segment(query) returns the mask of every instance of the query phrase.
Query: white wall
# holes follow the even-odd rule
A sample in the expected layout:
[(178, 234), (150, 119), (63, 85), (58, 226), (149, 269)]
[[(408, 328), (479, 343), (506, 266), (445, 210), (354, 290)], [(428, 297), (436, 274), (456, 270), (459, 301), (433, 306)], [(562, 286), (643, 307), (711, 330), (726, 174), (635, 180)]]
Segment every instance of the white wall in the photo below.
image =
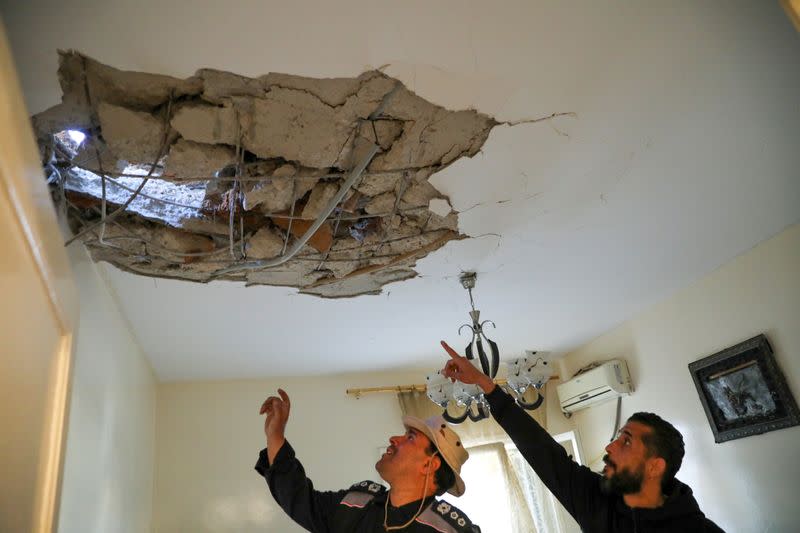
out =
[(79, 289), (80, 305), (80, 320), (74, 366), (61, 504), (58, 530), (63, 533), (140, 533), (151, 530), (155, 436), (155, 379), (151, 368), (139, 348), (99, 272), (100, 268), (91, 262), (82, 247), (71, 246), (70, 254)]
[(303, 530), (288, 519), (273, 500), (263, 479), (253, 470), (260, 449), (264, 448), (263, 417), (258, 414), (263, 400), (282, 386), (290, 396), (293, 405), (286, 435), (318, 490), (338, 490), (364, 479), (380, 480), (374, 466), (390, 436), (402, 433), (399, 407), (395, 394), (372, 394), (358, 399), (344, 394), (347, 388), (418, 383), (424, 371), (413, 373), (380, 373), (307, 378), (214, 382), (170, 383), (158, 385), (156, 482), (154, 512), (154, 530), (159, 533), (192, 532), (299, 532)]
[[(771, 343), (778, 364), (796, 398), (800, 400), (800, 225), (795, 225), (744, 254), (671, 297), (568, 355), (565, 363), (571, 373), (590, 361), (620, 356), (627, 360), (637, 390), (634, 395), (622, 401), (623, 419), (636, 411), (653, 411), (674, 423), (684, 435), (687, 453), (678, 477), (692, 487), (704, 512), (729, 532), (795, 532), (800, 524), (800, 507), (797, 503), (797, 490), (800, 477), (800, 427), (788, 428), (757, 436), (716, 444), (687, 367), (689, 363), (763, 332)], [(574, 419), (590, 462), (600, 457), (613, 429), (615, 402), (576, 413)], [(562, 421), (551, 415), (549, 421), (563, 426)]]

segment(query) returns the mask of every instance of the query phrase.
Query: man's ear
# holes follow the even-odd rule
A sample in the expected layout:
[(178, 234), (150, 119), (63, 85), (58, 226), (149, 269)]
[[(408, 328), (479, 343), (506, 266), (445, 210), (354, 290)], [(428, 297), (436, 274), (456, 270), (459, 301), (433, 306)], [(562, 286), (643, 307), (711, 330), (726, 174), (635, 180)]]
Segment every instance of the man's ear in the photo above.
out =
[(666, 461), (660, 457), (655, 456), (647, 459), (646, 467), (647, 475), (652, 478), (662, 478), (666, 470)]
[(438, 454), (429, 457), (424, 465), (424, 469), (423, 471), (432, 475), (438, 470), (441, 465), (441, 459)]

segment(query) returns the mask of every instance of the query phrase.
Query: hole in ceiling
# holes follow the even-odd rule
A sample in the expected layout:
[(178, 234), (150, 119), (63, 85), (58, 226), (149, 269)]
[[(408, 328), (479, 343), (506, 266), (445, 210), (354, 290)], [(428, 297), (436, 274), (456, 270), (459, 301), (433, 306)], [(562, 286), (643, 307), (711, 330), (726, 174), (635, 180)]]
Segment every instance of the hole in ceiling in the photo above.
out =
[(117, 70), (74, 51), (60, 52), (59, 77), (63, 92), (62, 103), (32, 118), (48, 167), (55, 198), (66, 208), (71, 229), (96, 261), (105, 261), (134, 274), (202, 282), (229, 280), (254, 285), (296, 286), (301, 292), (326, 297), (343, 297), (379, 293), (384, 284), (416, 276), (415, 261), (459, 237), (457, 216), (444, 196), (427, 181), (431, 175), (461, 158), (477, 154), (497, 121), (473, 110), (450, 111), (420, 98), (395, 79), (375, 70), (353, 78), (319, 79), (272, 73), (254, 79), (206, 68), (187, 79)]

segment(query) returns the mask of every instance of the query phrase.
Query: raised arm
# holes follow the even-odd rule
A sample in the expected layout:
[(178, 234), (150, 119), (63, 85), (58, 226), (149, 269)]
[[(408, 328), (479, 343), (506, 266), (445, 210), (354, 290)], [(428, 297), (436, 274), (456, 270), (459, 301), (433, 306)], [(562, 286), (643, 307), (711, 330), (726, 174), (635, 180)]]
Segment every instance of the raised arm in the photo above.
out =
[(268, 447), (261, 451), (255, 468), (266, 480), (271, 493), (278, 504), (296, 522), (311, 532), (324, 533), (330, 531), (332, 520), (338, 505), (346, 491), (332, 492), (315, 491), (311, 480), (306, 476), (303, 466), (295, 456), (292, 446), (286, 441), (284, 432), (288, 421), (291, 405), (289, 397), (283, 389), (278, 389), (279, 397), (271, 396), (261, 405), (260, 414), (267, 414), (264, 427)]
[(549, 489), (582, 526), (592, 520), (598, 520), (597, 512), (604, 512), (602, 503), (607, 497), (600, 492), (600, 476), (571, 460), (563, 447), (559, 444), (526, 412), (505, 392), (488, 377), (471, 364), (469, 360), (462, 357), (442, 340), (442, 345), (450, 357), (442, 372), (446, 377), (468, 384), (476, 384), (483, 390), (490, 405), (493, 417), (511, 438), (522, 455)]
[(267, 444), (269, 464), (272, 464), (278, 452), (285, 442), (285, 429), (288, 422), (291, 406), (290, 398), (286, 392), (282, 389), (278, 389), (278, 393), (280, 398), (273, 396), (268, 397), (263, 403), (260, 410), (260, 414), (266, 414), (264, 428)]

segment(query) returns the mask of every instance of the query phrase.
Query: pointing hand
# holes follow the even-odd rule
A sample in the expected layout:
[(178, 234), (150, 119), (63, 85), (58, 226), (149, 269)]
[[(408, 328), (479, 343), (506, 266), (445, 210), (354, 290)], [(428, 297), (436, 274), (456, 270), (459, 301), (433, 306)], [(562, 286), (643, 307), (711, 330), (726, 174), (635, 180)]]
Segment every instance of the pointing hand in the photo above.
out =
[(460, 355), (448, 345), (445, 341), (441, 341), (442, 346), (451, 358), (446, 364), (441, 373), (453, 381), (457, 380), (467, 384), (476, 384), (487, 394), (491, 392), (495, 386), (494, 382), (486, 375), (479, 370), (466, 358)]

